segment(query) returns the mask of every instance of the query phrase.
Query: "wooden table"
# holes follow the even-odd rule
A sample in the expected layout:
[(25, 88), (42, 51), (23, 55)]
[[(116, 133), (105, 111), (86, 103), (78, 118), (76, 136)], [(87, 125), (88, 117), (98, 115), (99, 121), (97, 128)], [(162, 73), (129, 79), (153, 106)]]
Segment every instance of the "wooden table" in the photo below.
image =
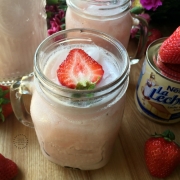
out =
[[(129, 86), (127, 92), (127, 97), (124, 115), (119, 135), (117, 139), (112, 157), (108, 164), (104, 167), (98, 170), (88, 171), (83, 171), (64, 168), (50, 162), (42, 155), (34, 129), (26, 127), (16, 120), (17, 119), (13, 115), (7, 119), (5, 123), (0, 123), (0, 153), (16, 162), (19, 168), (19, 173), (16, 180), (153, 180), (157, 179), (149, 175), (145, 164), (143, 155), (144, 149), (144, 142), (148, 139), (150, 134), (154, 134), (155, 131), (159, 133), (167, 129), (172, 130), (176, 135), (177, 142), (180, 143), (180, 123), (172, 125), (164, 125), (158, 124), (149, 120), (140, 113), (135, 106), (134, 97), (135, 89), (143, 60), (141, 62), (131, 67), (130, 80)], [(167, 180), (180, 180), (180, 166), (176, 170)]]

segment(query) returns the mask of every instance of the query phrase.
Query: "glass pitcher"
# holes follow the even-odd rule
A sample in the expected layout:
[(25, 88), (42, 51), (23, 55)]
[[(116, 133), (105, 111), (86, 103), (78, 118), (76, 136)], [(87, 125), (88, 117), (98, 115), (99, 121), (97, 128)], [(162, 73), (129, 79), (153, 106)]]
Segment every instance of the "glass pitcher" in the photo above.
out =
[(106, 33), (119, 40), (127, 49), (130, 36), (132, 26), (140, 25), (140, 31), (141, 33), (136, 53), (131, 59), (140, 59), (144, 54), (145, 49), (145, 45), (147, 41), (148, 31), (148, 25), (146, 21), (142, 18), (138, 16), (132, 15), (130, 12), (131, 4), (131, 0), (66, 0), (68, 7), (66, 13), (66, 29), (77, 28), (89, 28), (98, 30)]
[(47, 37), (47, 32), (46, 15), (45, 8), (46, 0), (5, 0), (0, 0), (0, 51), (1, 49), (0, 58), (0, 65), (1, 69), (0, 74), (0, 84), (7, 85), (11, 84), (16, 78), (21, 77), (30, 73), (33, 71), (33, 59), (35, 51), (40, 42)]
[[(12, 106), (17, 119), (27, 126), (34, 127), (37, 135), (42, 152), (47, 159), (64, 167), (77, 168), (83, 170), (89, 170), (101, 168), (109, 161), (121, 124), (124, 108), (127, 88), (129, 83), (130, 61), (126, 50), (121, 43), (104, 33), (98, 31), (87, 29), (72, 29), (59, 32), (45, 39), (40, 45), (35, 53), (34, 66), (34, 76), (25, 76), (13, 84), (10, 89)], [(80, 90), (67, 88), (57, 83), (54, 73), (58, 67), (56, 61), (60, 58), (64, 59), (66, 54), (71, 48), (84, 48), (97, 58), (101, 59), (103, 64), (108, 63), (105, 69), (105, 73), (109, 73), (110, 69), (115, 76), (113, 80), (107, 78), (110, 76), (105, 76), (102, 84), (91, 90)], [(23, 97), (27, 94), (32, 95), (29, 116), (23, 103)], [(101, 47), (100, 41), (108, 44), (107, 48)], [(50, 61), (55, 60), (50, 68)], [(54, 66), (56, 67), (54, 71)]]

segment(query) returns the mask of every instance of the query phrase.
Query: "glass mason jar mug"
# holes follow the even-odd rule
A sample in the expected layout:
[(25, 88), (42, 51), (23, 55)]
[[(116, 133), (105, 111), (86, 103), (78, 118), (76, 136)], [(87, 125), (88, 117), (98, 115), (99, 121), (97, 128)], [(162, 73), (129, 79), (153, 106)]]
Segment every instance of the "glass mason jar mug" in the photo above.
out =
[(132, 59), (140, 59), (144, 54), (145, 49), (145, 45), (147, 41), (148, 33), (148, 25), (146, 21), (142, 18), (134, 15), (130, 13), (131, 4), (131, 0), (66, 0), (68, 7), (66, 13), (66, 19), (65, 17), (66, 25), (66, 29), (77, 28), (89, 28), (98, 30), (106, 33), (112, 36), (120, 41), (126, 49), (128, 47), (129, 39), (132, 26), (136, 26), (139, 25), (141, 34), (140, 36), (138, 45), (136, 53)]
[[(125, 102), (125, 96), (129, 80), (130, 64), (126, 49), (117, 40), (106, 34), (98, 31), (87, 29), (72, 29), (59, 32), (45, 39), (39, 46), (35, 54), (34, 63), (34, 75), (30, 77), (26, 76), (11, 85), (10, 91), (12, 104), (14, 112), (17, 118), (25, 125), (32, 127), (34, 126), (42, 152), (47, 159), (62, 166), (76, 168), (86, 170), (98, 169), (105, 165), (108, 161), (111, 155), (115, 141), (117, 137), (121, 124)], [(89, 90), (80, 90), (67, 88), (57, 83), (56, 78), (52, 75), (59, 64), (55, 63), (49, 68), (49, 62), (54, 58), (62, 58), (64, 61), (65, 55), (69, 50), (77, 47), (83, 49), (88, 52), (100, 59), (104, 68), (106, 63), (105, 74), (112, 70), (113, 79), (109, 78), (109, 74), (102, 79), (95, 89)], [(22, 99), (25, 94), (32, 94), (30, 109), (31, 116), (27, 113), (23, 104)], [(109, 44), (108, 46), (102, 47), (99, 40)]]

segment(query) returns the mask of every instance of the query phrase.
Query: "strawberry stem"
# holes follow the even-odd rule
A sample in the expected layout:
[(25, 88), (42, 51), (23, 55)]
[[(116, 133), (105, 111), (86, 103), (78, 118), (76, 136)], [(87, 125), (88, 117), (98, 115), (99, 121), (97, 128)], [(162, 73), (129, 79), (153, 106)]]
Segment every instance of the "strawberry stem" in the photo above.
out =
[(90, 90), (95, 88), (96, 83), (86, 82), (80, 82), (76, 85), (76, 89), (81, 90)]
[(173, 132), (169, 130), (165, 130), (162, 134), (157, 134), (155, 131), (155, 135), (151, 135), (154, 137), (162, 137), (166, 140), (170, 142), (175, 140), (175, 136)]

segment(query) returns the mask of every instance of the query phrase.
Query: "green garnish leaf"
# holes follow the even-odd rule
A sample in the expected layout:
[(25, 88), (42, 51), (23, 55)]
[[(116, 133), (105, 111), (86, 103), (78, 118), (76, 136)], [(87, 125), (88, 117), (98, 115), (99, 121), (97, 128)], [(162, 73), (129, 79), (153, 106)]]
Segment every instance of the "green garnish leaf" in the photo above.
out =
[(88, 81), (84, 82), (80, 82), (76, 85), (76, 89), (79, 90), (90, 90), (95, 88), (96, 83), (86, 82)]

